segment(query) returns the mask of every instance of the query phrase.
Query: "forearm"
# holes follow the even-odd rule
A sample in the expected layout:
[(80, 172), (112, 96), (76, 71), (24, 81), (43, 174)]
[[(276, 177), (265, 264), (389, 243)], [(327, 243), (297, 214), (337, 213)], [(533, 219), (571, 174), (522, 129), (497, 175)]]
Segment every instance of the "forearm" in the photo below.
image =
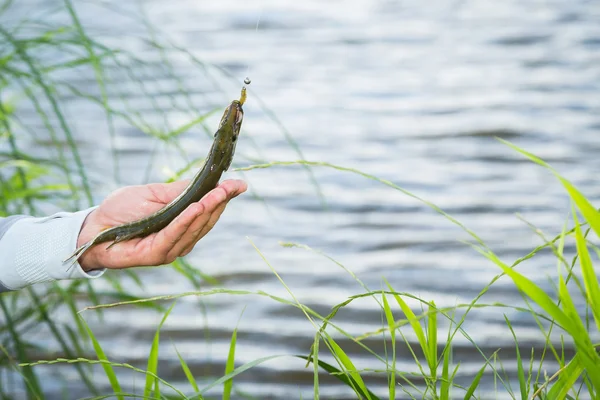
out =
[(20, 289), (28, 285), (59, 280), (81, 278), (97, 278), (103, 274), (103, 269), (85, 273), (77, 262), (73, 265), (62, 261), (75, 250), (79, 233), (86, 217), (94, 208), (85, 210), (74, 213), (61, 212), (48, 217), (36, 218), (25, 216), (14, 216), (0, 220), (0, 292)]

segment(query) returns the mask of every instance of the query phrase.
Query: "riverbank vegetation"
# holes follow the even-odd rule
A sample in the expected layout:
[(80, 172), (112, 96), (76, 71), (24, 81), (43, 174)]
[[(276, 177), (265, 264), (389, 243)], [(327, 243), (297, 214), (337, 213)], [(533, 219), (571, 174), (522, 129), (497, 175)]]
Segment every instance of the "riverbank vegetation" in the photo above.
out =
[[(188, 280), (196, 291), (147, 298), (130, 294), (120, 282), (125, 276), (143, 290), (143, 275), (133, 270), (105, 276), (113, 290), (98, 292), (89, 281), (52, 283), (0, 295), (0, 398), (45, 398), (49, 386), (63, 388), (68, 399), (70, 381), (85, 389), (89, 398), (252, 398), (236, 389), (236, 377), (277, 358), (295, 358), (313, 370), (313, 398), (320, 398), (320, 381), (333, 378), (359, 399), (408, 398), (447, 399), (496, 397), (479, 389), (486, 381), (500, 398), (531, 399), (596, 398), (600, 397), (600, 357), (597, 350), (600, 324), (600, 287), (594, 265), (600, 252), (594, 241), (600, 233), (600, 214), (580, 190), (542, 160), (506, 141), (505, 145), (554, 174), (574, 205), (562, 231), (551, 235), (532, 227), (540, 239), (540, 246), (514, 260), (503, 260), (474, 232), (439, 207), (391, 182), (352, 167), (306, 160), (294, 139), (281, 125), (281, 133), (298, 157), (293, 161), (272, 161), (237, 155), (237, 171), (249, 174), (260, 168), (304, 167), (314, 183), (316, 196), (322, 196), (311, 171), (316, 168), (333, 168), (340, 174), (354, 174), (401, 192), (424, 204), (469, 235), (468, 244), (498, 272), (471, 302), (441, 309), (432, 301), (415, 296), (385, 282), (383, 290), (370, 288), (336, 260), (300, 243), (281, 243), (325, 256), (352, 276), (365, 289), (323, 314), (299, 302), (260, 249), (255, 246), (256, 253), (288, 292), (287, 298), (267, 293), (219, 288), (196, 267), (181, 258), (168, 267)], [(0, 215), (20, 214), (41, 215), (56, 209), (77, 210), (94, 204), (94, 179), (88, 168), (91, 159), (76, 133), (83, 123), (73, 118), (81, 104), (97, 110), (102, 117), (102, 131), (110, 149), (110, 174), (117, 185), (128, 181), (120, 167), (117, 131), (131, 128), (152, 138), (154, 145), (147, 168), (149, 172), (156, 153), (166, 147), (187, 158), (179, 138), (192, 128), (211, 134), (212, 128), (205, 124), (207, 117), (222, 107), (188, 90), (188, 82), (179, 76), (172, 57), (185, 58), (213, 89), (221, 89), (233, 79), (224, 70), (208, 64), (166, 38), (140, 14), (129, 15), (123, 10), (113, 10), (121, 18), (135, 20), (143, 30), (141, 42), (154, 58), (144, 58), (129, 50), (100, 41), (82, 23), (75, 4), (68, 0), (58, 8), (20, 19), (18, 23), (0, 25)], [(184, 355), (179, 353), (179, 375), (188, 382), (182, 387), (161, 378), (161, 349), (178, 343), (161, 341), (161, 328), (180, 299), (212, 296), (261, 296), (302, 312), (315, 333), (303, 354), (268, 354), (244, 364), (236, 361), (237, 330), (232, 331), (227, 360), (221, 376), (199, 376), (189, 368)], [(144, 362), (132, 366), (106, 354), (106, 344), (97, 338), (85, 319), (119, 312), (119, 307), (139, 307), (163, 315)], [(514, 338), (514, 347), (485, 353), (464, 328), (475, 309), (506, 309), (506, 334)], [(366, 297), (378, 304), (382, 318), (381, 330), (354, 335), (335, 320), (339, 311)], [(557, 269), (548, 291), (523, 272), (522, 266), (544, 250), (554, 253)], [(501, 277), (508, 277), (520, 291), (527, 307), (480, 301)], [(529, 321), (538, 325), (544, 348), (527, 348), (516, 334), (508, 311), (526, 315)], [(480, 370), (469, 373), (466, 385), (460, 363), (454, 360), (453, 342), (466, 340), (481, 360)], [(377, 362), (380, 368), (361, 369), (344, 348), (349, 343)], [(30, 333), (43, 327), (61, 352), (48, 353), (40, 344), (30, 340)], [(58, 364), (71, 366), (72, 375), (48, 383), (39, 372)], [(171, 174), (173, 180), (197, 166), (200, 160), (189, 160), (185, 167)], [(139, 376), (138, 390), (129, 393), (124, 377)], [(382, 379), (388, 382), (388, 390), (374, 390), (370, 383)], [(507, 351), (514, 355), (516, 365), (506, 365), (500, 356)], [(0, 10), (6, 18), (15, 4), (7, 0)], [(141, 96), (150, 103), (150, 109), (139, 109), (137, 100)], [(413, 360), (410, 367), (398, 361), (400, 354)], [(159, 77), (171, 87), (167, 94), (157, 82)], [(372, 349), (374, 341), (382, 345)]]

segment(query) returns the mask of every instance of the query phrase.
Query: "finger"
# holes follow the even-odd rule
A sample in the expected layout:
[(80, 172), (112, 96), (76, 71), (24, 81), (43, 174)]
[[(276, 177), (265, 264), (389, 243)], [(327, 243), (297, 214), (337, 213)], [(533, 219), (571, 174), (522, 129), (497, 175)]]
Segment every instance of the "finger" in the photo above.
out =
[(197, 242), (196, 238), (202, 230), (202, 227), (206, 225), (209, 221), (211, 214), (205, 212), (204, 214), (197, 216), (195, 220), (185, 233), (181, 237), (179, 241), (171, 248), (167, 256), (168, 259), (174, 259), (183, 255), (184, 250), (192, 246)]
[(207, 222), (204, 223), (198, 230), (192, 231), (190, 243), (181, 251), (181, 256), (184, 256), (190, 253), (199, 240), (201, 240), (216, 224), (220, 218), (226, 207), (229, 202), (224, 202), (211, 214)]
[[(170, 252), (179, 242), (198, 216), (205, 214), (205, 206), (201, 203), (197, 202), (190, 205), (166, 227), (157, 233), (153, 240), (152, 244), (149, 248), (148, 258), (156, 260), (155, 264), (171, 262)], [(208, 215), (205, 216), (208, 220)]]
[(243, 193), (247, 190), (247, 184), (245, 181), (237, 179), (229, 179), (231, 180), (226, 180), (220, 183), (217, 187), (223, 188), (226, 192), (228, 198), (233, 198)]
[(189, 230), (191, 234), (195, 237), (199, 235), (205, 227), (207, 223), (210, 223), (214, 213), (220, 209), (224, 209), (229, 199), (225, 197), (221, 197), (220, 192), (224, 193), (223, 191), (217, 188), (211, 196), (207, 197), (206, 200), (203, 200), (205, 207), (206, 215), (203, 215), (204, 218), (197, 218), (191, 226)]
[[(216, 224), (226, 207), (229, 201), (247, 190), (247, 184), (241, 180), (226, 180), (221, 183), (218, 188), (220, 188), (224, 190), (227, 196), (226, 200), (219, 204), (215, 210), (211, 214), (208, 222), (200, 224), (195, 224), (190, 228), (193, 229), (191, 240), (188, 245), (184, 247), (181, 253), (181, 257), (189, 254), (199, 240), (203, 238)], [(212, 205), (211, 199), (207, 199), (209, 204)]]
[[(204, 196), (200, 201), (205, 206), (204, 211), (210, 219), (202, 218), (197, 218), (195, 222), (188, 228), (195, 238), (206, 228), (206, 224), (209, 223), (211, 228), (212, 228), (220, 216), (224, 209), (226, 204), (234, 197), (241, 193), (240, 188), (245, 191), (245, 184), (243, 181), (225, 181), (226, 183), (217, 187)], [(217, 215), (213, 215), (216, 211)], [(240, 186), (240, 182), (243, 184)]]
[(169, 183), (155, 183), (147, 185), (148, 190), (151, 192), (158, 202), (166, 204), (168, 203), (178, 196), (189, 184), (191, 180), (187, 179), (185, 180), (181, 180)]
[(198, 216), (193, 223), (189, 226), (187, 232), (179, 239), (181, 239), (170, 251), (169, 257), (177, 257), (181, 255), (184, 250), (197, 242), (197, 238), (207, 224), (210, 222), (211, 216), (220, 206), (228, 201), (226, 190), (220, 187), (217, 187), (209, 192), (208, 194), (201, 199), (199, 203), (204, 205), (203, 214)]
[[(153, 236), (149, 246), (144, 246), (143, 252), (138, 248), (126, 257), (129, 262), (139, 265), (156, 265), (170, 262), (180, 255), (184, 249), (190, 249), (215, 225), (223, 211), (227, 202), (247, 190), (247, 184), (241, 180), (226, 180), (206, 195), (200, 201), (191, 205), (166, 227)], [(169, 190), (168, 196), (176, 197), (187, 185), (190, 181), (179, 181), (167, 184), (154, 184), (148, 185), (159, 199), (166, 201), (168, 197), (163, 194)], [(218, 210), (215, 216), (211, 215)]]
[[(191, 235), (185, 239), (185, 243), (180, 252), (179, 256), (187, 255), (191, 251), (198, 241), (204, 237), (215, 225), (224, 211), (229, 201), (247, 190), (247, 184), (241, 180), (227, 180), (222, 182), (219, 186), (201, 200), (206, 206), (206, 211), (210, 213), (210, 217), (208, 221), (202, 220), (198, 220), (190, 227)], [(226, 198), (218, 204), (214, 210), (212, 208), (215, 204), (216, 199), (211, 193), (217, 194), (220, 189), (225, 193)]]
[(197, 240), (198, 240), (205, 236), (214, 227), (224, 211), (228, 203), (229, 202), (224, 202), (211, 214), (208, 221), (202, 228), (197, 236), (198, 236)]

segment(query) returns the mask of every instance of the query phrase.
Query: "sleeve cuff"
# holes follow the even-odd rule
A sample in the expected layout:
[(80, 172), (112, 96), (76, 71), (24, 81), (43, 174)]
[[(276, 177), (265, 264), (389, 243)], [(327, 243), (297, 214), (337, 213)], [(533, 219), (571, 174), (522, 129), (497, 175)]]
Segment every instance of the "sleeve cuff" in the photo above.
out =
[(17, 290), (31, 284), (76, 278), (94, 279), (103, 275), (105, 269), (84, 272), (78, 262), (74, 264), (62, 262), (76, 249), (77, 240), (84, 220), (96, 207), (73, 213), (62, 212), (43, 218), (25, 218), (17, 221), (9, 228), (0, 242), (0, 253), (2, 257), (0, 264), (0, 283), (9, 290)]

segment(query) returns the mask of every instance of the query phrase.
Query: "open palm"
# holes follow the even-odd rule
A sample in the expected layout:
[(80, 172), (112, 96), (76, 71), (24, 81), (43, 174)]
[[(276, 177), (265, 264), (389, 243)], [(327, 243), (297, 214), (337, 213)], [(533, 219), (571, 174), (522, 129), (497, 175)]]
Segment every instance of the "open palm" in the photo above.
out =
[[(163, 229), (146, 237), (132, 239), (118, 243), (108, 249), (112, 242), (103, 243), (93, 246), (78, 260), (83, 269), (87, 271), (103, 268), (125, 268), (139, 266), (160, 265), (172, 262), (178, 257), (188, 254), (197, 242), (213, 228), (229, 201), (246, 190), (246, 184), (239, 180), (228, 180), (221, 183), (198, 202), (192, 204)], [(167, 184), (153, 184), (124, 187), (112, 193), (86, 218), (78, 239), (78, 247), (90, 240), (98, 233), (108, 228), (140, 219), (164, 207), (184, 190), (189, 181), (180, 181)]]

